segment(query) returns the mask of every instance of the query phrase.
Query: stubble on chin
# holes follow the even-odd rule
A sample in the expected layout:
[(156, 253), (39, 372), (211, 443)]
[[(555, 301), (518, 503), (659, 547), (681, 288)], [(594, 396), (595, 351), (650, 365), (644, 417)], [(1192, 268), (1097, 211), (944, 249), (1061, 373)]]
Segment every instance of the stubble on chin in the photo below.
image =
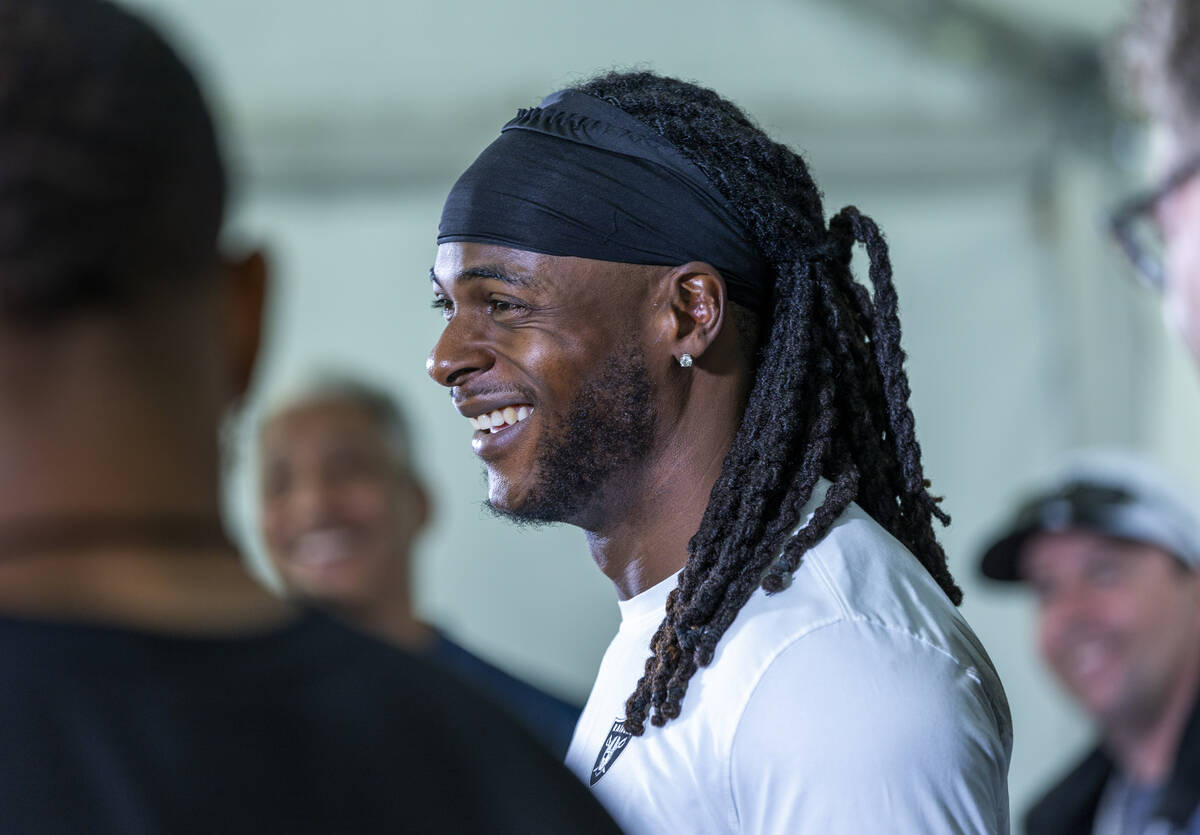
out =
[[(630, 475), (650, 455), (655, 423), (651, 381), (639, 346), (632, 342), (615, 352), (612, 360), (577, 394), (565, 416), (547, 422), (538, 443), (531, 472), (527, 476), (532, 484), (518, 501), (503, 506), (494, 500), (493, 479), (502, 477), (497, 473), (488, 473), (489, 498), (484, 505), (495, 515), (525, 526), (558, 523), (583, 524), (589, 505), (601, 499), (620, 477)], [(510, 493), (517, 486), (508, 484)]]

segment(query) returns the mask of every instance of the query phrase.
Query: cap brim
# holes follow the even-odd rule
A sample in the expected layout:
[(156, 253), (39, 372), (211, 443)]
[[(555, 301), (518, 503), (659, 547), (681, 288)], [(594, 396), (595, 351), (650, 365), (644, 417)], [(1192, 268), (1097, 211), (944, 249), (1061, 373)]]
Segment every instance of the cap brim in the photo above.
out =
[(1004, 582), (1018, 582), (1023, 579), (1020, 572), (1020, 559), (1022, 550), (1027, 540), (1034, 531), (1030, 529), (1024, 529), (1012, 533), (996, 542), (985, 551), (980, 563), (980, 570), (983, 576), (992, 580)]

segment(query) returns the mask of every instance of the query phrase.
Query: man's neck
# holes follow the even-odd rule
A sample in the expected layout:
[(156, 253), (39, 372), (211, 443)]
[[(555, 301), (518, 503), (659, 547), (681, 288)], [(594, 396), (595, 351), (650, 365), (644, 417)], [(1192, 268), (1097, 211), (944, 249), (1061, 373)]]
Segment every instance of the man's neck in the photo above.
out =
[[(47, 336), (0, 336), (0, 432), (0, 610), (24, 615), (94, 619), (149, 627), (219, 629), (224, 622), (243, 625), (279, 616), (280, 606), (247, 575), (219, 529), (220, 463), (216, 427), (223, 399), (217, 382), (188, 367), (196, 359), (185, 352), (142, 350), (119, 334), (120, 324), (99, 318)], [(195, 527), (194, 537), (162, 533), (166, 529)], [(96, 530), (93, 538), (62, 532)]]
[(234, 635), (278, 626), (295, 617), (295, 609), (269, 594), (247, 574), (237, 555), (230, 550), (201, 549), (192, 551), (146, 547), (124, 548), (97, 547), (0, 559), (0, 614), (42, 620), (92, 623), (175, 634)]
[(393, 611), (365, 617), (349, 616), (345, 618), (348, 623), (370, 634), (401, 647), (411, 652), (422, 652), (433, 643), (434, 631), (429, 625), (413, 617), (410, 612), (401, 613)]
[[(219, 508), (220, 462), (217, 434), (220, 406), (211, 381), (177, 371), (185, 380), (171, 380), (169, 369), (160, 369), (112, 334), (113, 323), (80, 326), (57, 340), (10, 346), (0, 333), (0, 349), (13, 350), (10, 357), (0, 352), (0, 527), (32, 519), (215, 515)], [(156, 364), (189, 363), (187, 354), (164, 351)]]
[(416, 617), (411, 604), (411, 593), (407, 577), (409, 557), (405, 556), (396, 563), (401, 569), (393, 581), (372, 590), (373, 596), (370, 601), (358, 606), (332, 606), (331, 611), (347, 623), (361, 630), (412, 652), (423, 652), (434, 642), (434, 629)]
[(1200, 696), (1200, 653), (1193, 653), (1166, 703), (1150, 720), (1136, 725), (1107, 729), (1105, 744), (1121, 771), (1135, 782), (1144, 785), (1159, 785), (1170, 777), (1184, 730)]
[(621, 484), (628, 498), (618, 516), (608, 523), (587, 532), (590, 551), (598, 566), (615, 584), (620, 600), (628, 599), (653, 586), (682, 569), (689, 557), (688, 544), (699, 528), (734, 433), (733, 421), (709, 424), (707, 430), (699, 430), (684, 423), (655, 458), (664, 464), (648, 468), (646, 478), (639, 485)]

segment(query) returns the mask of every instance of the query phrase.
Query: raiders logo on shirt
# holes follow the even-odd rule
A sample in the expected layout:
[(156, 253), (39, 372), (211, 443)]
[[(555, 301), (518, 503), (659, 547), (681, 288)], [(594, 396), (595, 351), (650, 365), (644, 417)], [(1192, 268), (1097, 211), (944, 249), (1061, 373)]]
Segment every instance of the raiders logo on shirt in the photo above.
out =
[(619, 717), (613, 724), (596, 759), (590, 778), (590, 785), (595, 785), (607, 772), (629, 742), (631, 735), (625, 728), (624, 719)]

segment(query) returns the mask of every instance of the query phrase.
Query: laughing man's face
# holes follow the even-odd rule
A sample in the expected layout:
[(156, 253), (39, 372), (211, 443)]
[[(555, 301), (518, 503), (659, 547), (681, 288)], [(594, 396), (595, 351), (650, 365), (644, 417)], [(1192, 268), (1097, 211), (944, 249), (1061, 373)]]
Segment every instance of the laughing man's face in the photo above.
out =
[(1039, 608), (1039, 645), (1043, 658), (1065, 687), (1096, 720), (1111, 730), (1127, 730), (1159, 716), (1178, 688), (1200, 641), (1200, 580), (1166, 552), (1152, 545), (1110, 538), (1079, 530), (1036, 535), (1026, 546), (1022, 558), (1022, 574), (1038, 594)]
[(431, 276), (435, 303), (447, 323), (427, 362), (430, 376), (449, 389), (453, 404), (469, 425), (472, 448), (488, 468), (488, 504), (499, 513), (522, 520), (569, 522), (589, 527), (619, 492), (632, 489), (651, 449), (654, 433), (653, 383), (645, 364), (639, 314), (649, 307), (649, 268), (576, 258), (552, 256), (475, 243), (441, 244)]
[(386, 601), (406, 579), (408, 551), (424, 520), (423, 495), (405, 461), (391, 443), (376, 419), (355, 403), (328, 398), (299, 404), (271, 418), (261, 435), (261, 524), (267, 552), (290, 594), (351, 613)]

